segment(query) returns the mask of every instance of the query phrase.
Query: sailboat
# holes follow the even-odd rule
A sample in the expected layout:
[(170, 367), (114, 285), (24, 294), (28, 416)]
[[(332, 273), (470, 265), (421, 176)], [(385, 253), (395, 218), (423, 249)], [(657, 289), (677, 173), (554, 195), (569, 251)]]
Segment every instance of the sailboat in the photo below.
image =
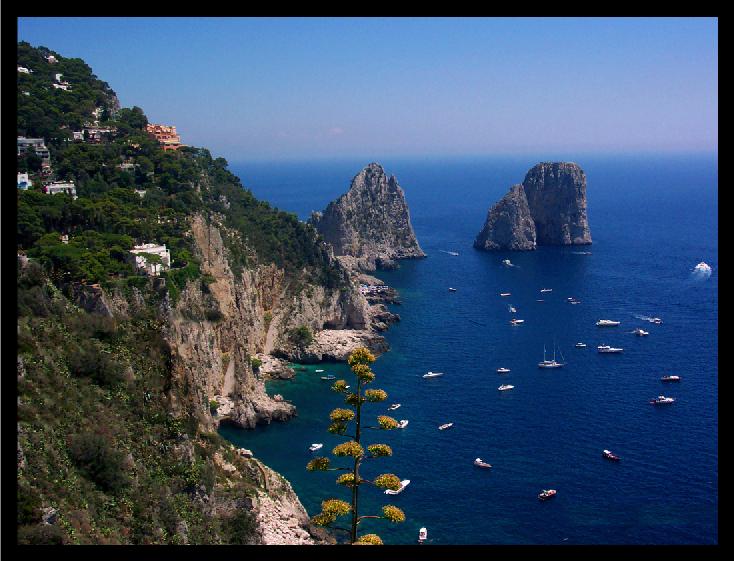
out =
[[(554, 341), (553, 354), (553, 360), (547, 360), (546, 355), (546, 349), (544, 344), (544, 358), (542, 362), (538, 363), (538, 367), (543, 368), (558, 368), (563, 367), (566, 363), (560, 363), (556, 361), (556, 346)], [(561, 356), (563, 360), (562, 352)]]

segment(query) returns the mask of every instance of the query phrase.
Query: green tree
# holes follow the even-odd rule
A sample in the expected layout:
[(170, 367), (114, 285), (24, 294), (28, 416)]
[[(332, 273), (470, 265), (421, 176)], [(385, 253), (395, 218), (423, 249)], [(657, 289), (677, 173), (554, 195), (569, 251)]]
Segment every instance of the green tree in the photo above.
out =
[[(322, 502), (322, 511), (311, 519), (318, 525), (330, 527), (339, 516), (351, 515), (351, 528), (336, 528), (349, 531), (350, 543), (354, 545), (382, 545), (382, 540), (375, 534), (364, 534), (358, 537), (358, 527), (362, 520), (370, 518), (384, 519), (394, 523), (404, 522), (405, 518), (403, 511), (393, 505), (384, 505), (381, 515), (359, 515), (359, 490), (362, 485), (369, 484), (382, 489), (399, 490), (401, 482), (396, 475), (389, 473), (381, 474), (371, 481), (360, 477), (359, 469), (362, 462), (392, 455), (392, 448), (385, 444), (377, 443), (366, 445), (366, 451), (361, 442), (363, 429), (390, 430), (397, 428), (398, 423), (394, 418), (387, 416), (377, 416), (377, 426), (362, 426), (362, 408), (364, 403), (369, 402), (374, 403), (384, 401), (388, 395), (383, 389), (366, 389), (366, 385), (374, 381), (375, 375), (369, 367), (376, 358), (365, 348), (358, 348), (347, 359), (356, 380), (356, 393), (347, 391), (346, 380), (337, 380), (332, 387), (334, 391), (345, 394), (345, 402), (350, 408), (336, 408), (330, 414), (331, 423), (328, 428), (328, 432), (349, 438), (346, 442), (338, 445), (331, 452), (338, 457), (353, 458), (353, 465), (346, 467), (331, 467), (329, 457), (316, 457), (308, 463), (306, 469), (310, 471), (346, 471), (336, 479), (336, 483), (351, 489), (351, 503), (333, 497)], [(350, 423), (353, 423), (354, 434), (347, 434)]]

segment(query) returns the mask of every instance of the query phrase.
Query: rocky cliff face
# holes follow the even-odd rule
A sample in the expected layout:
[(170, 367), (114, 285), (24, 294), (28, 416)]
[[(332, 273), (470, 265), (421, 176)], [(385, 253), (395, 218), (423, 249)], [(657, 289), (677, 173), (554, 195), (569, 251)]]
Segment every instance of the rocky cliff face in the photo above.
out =
[(483, 228), (474, 242), (474, 247), (486, 250), (534, 250), (537, 245), (580, 245), (592, 243), (587, 219), (586, 182), (585, 174), (576, 163), (539, 163), (528, 171), (522, 185), (514, 185), (508, 194), (490, 209)]
[(586, 185), (586, 176), (577, 164), (561, 162), (549, 163), (538, 163), (526, 175), (523, 184), (529, 208), (535, 223), (538, 245), (581, 245), (592, 243), (587, 216)]
[(327, 206), (323, 213), (314, 213), (310, 221), (332, 247), (336, 256), (346, 256), (354, 258), (354, 265), (363, 270), (372, 271), (378, 268), (394, 268), (396, 259), (426, 257), (415, 237), (403, 191), (394, 176), (388, 177), (380, 164), (371, 163), (355, 176), (348, 192)]
[(536, 229), (528, 206), (528, 202), (522, 185), (518, 185), (512, 187), (504, 197), (489, 210), (485, 225), (475, 240), (474, 247), (486, 250), (534, 250), (536, 246)]

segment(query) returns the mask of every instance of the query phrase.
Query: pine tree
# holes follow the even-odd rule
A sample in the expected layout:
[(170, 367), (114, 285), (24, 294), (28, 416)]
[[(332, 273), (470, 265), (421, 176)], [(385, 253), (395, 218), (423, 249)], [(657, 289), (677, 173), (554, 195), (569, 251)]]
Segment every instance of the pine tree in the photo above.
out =
[[(366, 389), (367, 385), (374, 381), (375, 375), (370, 368), (370, 364), (376, 360), (367, 348), (358, 348), (348, 357), (348, 363), (356, 379), (356, 392), (349, 392), (345, 380), (337, 380), (332, 387), (334, 391), (345, 394), (345, 402), (351, 408), (336, 408), (330, 414), (331, 423), (328, 428), (328, 432), (349, 438), (346, 442), (338, 445), (331, 451), (334, 456), (353, 459), (353, 464), (347, 467), (332, 467), (328, 457), (319, 457), (312, 459), (305, 468), (310, 471), (346, 471), (336, 479), (336, 483), (351, 489), (351, 503), (333, 497), (322, 502), (322, 511), (311, 519), (318, 525), (330, 527), (338, 517), (351, 514), (350, 543), (354, 545), (382, 545), (382, 539), (375, 534), (364, 534), (358, 537), (358, 527), (362, 520), (369, 518), (385, 519), (396, 524), (405, 520), (405, 515), (402, 510), (393, 505), (384, 505), (381, 515), (359, 515), (359, 493), (361, 485), (370, 484), (382, 489), (398, 490), (401, 484), (400, 480), (395, 474), (387, 473), (378, 476), (372, 481), (362, 478), (359, 472), (362, 462), (392, 455), (392, 448), (384, 443), (367, 444), (366, 451), (361, 442), (363, 429), (391, 430), (397, 428), (398, 423), (394, 418), (382, 415), (377, 417), (377, 426), (362, 426), (362, 407), (365, 402), (375, 403), (384, 401), (388, 395), (383, 389)], [(346, 434), (353, 421), (354, 434)]]

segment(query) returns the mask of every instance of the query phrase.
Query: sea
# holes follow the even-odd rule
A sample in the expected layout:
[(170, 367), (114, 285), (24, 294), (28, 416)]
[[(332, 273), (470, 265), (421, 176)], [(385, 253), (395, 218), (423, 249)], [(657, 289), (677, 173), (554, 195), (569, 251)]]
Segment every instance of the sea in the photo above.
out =
[[(718, 161), (715, 155), (577, 157), (587, 177), (588, 215), (593, 245), (539, 248), (532, 252), (481, 252), (471, 246), (491, 207), (543, 157), (385, 158), (379, 161), (404, 189), (416, 236), (428, 258), (401, 261), (399, 270), (375, 273), (399, 292), (400, 304), (389, 306), (402, 319), (384, 334), (391, 348), (374, 362), (375, 386), (388, 392), (387, 402), (365, 405), (365, 425), (373, 427), (379, 414), (410, 421), (402, 431), (365, 430), (364, 443), (388, 443), (394, 455), (364, 462), (361, 474), (368, 479), (388, 472), (411, 482), (401, 494), (392, 497), (368, 484), (360, 492), (360, 515), (379, 515), (384, 504), (395, 504), (407, 514), (403, 524), (365, 518), (359, 533), (378, 533), (386, 544), (416, 544), (420, 527), (428, 528), (428, 544), (718, 544)], [(268, 393), (281, 394), (297, 406), (297, 418), (248, 431), (224, 425), (219, 432), (236, 445), (251, 449), (257, 457), (287, 478), (310, 515), (318, 513), (324, 498), (350, 499), (348, 491), (333, 482), (340, 472), (307, 472), (311, 443), (324, 443), (321, 455), (345, 439), (326, 433), (329, 412), (344, 402), (320, 376), (332, 374), (352, 381), (346, 364), (303, 365), (293, 380), (268, 382)], [(230, 167), (256, 196), (305, 220), (347, 190), (351, 180), (369, 160), (241, 162)], [(555, 351), (564, 368), (540, 369), (536, 364)], [(622, 354), (598, 354), (600, 343), (624, 348)], [(659, 395), (675, 397), (672, 405), (654, 406), (649, 401)], [(711, 275), (699, 275), (692, 270), (701, 260), (712, 267)], [(540, 501), (537, 494), (546, 488), (558, 490), (553, 500)], [(596, 327), (599, 318), (621, 321), (618, 327)], [(619, 463), (602, 458), (604, 448), (621, 457)], [(660, 377), (679, 374), (680, 383), (663, 383)], [(472, 465), (476, 457), (493, 465), (489, 470)], [(444, 376), (424, 380), (427, 371), (444, 372)], [(650, 333), (644, 338), (631, 333), (639, 326)], [(451, 421), (453, 428), (439, 432), (438, 426)], [(508, 323), (514, 317), (526, 320), (519, 326)], [(386, 411), (391, 403), (401, 403), (399, 410)], [(502, 383), (515, 388), (498, 392)]]

